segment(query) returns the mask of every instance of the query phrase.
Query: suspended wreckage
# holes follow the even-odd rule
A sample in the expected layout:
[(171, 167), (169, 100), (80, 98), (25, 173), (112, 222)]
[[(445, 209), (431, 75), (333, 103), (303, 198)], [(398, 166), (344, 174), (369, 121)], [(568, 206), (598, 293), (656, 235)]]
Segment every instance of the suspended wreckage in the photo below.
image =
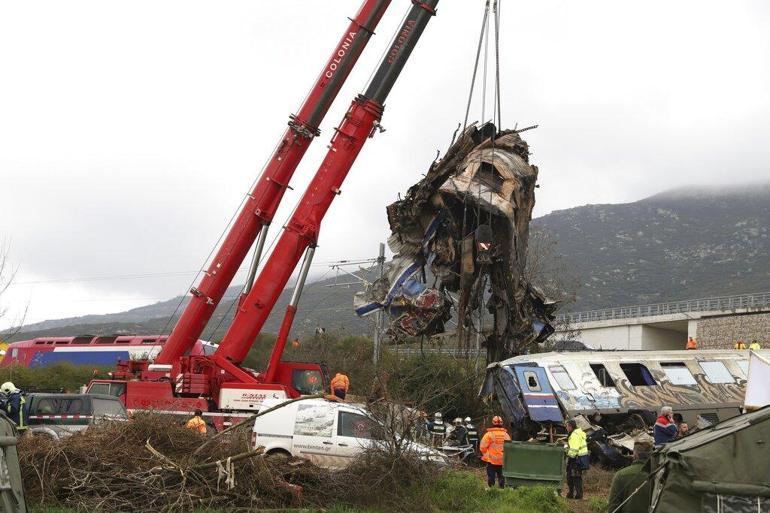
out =
[[(492, 123), (469, 126), (452, 145), (442, 159), (434, 161), (424, 178), (409, 189), (406, 197), (386, 207), (392, 233), (387, 243), (395, 255), (383, 277), (368, 286), (354, 300), (356, 313), (362, 317), (383, 309), (391, 318), (388, 333), (393, 339), (443, 334), (455, 308), (457, 327), (456, 334), (460, 348), (468, 347), (471, 333), (482, 335), (488, 362), (497, 361), (521, 353), (532, 344), (544, 341), (553, 331), (554, 312), (557, 305), (525, 279), (526, 254), (538, 169), (529, 163), (529, 147), (516, 130), (499, 131)], [(479, 312), (485, 307), (492, 314), (492, 327), (481, 327)]]

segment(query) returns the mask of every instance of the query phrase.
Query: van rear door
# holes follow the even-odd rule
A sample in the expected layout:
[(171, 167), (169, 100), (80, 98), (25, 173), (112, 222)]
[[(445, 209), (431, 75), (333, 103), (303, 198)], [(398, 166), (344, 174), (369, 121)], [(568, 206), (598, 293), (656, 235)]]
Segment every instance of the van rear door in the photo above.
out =
[(293, 446), (292, 455), (305, 458), (320, 466), (334, 466), (334, 431), (336, 410), (331, 403), (311, 401), (298, 403), (297, 411), (293, 434)]
[(551, 421), (554, 422), (563, 422), (564, 419), (555, 396), (549, 382), (544, 368), (533, 366), (517, 365), (513, 367), (522, 392), (522, 396), (524, 404), (528, 411), (530, 419), (537, 422)]

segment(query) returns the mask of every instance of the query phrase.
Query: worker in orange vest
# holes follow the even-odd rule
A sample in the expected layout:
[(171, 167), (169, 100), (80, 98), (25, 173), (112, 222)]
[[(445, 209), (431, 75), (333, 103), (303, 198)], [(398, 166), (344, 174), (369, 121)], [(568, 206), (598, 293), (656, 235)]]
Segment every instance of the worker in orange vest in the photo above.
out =
[(697, 341), (692, 337), (688, 337), (686, 348), (688, 350), (693, 350), (697, 349)]
[(207, 427), (205, 422), (202, 417), (202, 412), (200, 409), (196, 409), (193, 416), (186, 424), (186, 429), (196, 430), (200, 434), (205, 436), (207, 433)]
[(482, 460), (487, 463), (487, 481), (489, 489), (494, 487), (496, 477), (499, 488), (504, 488), (504, 478), (502, 472), (504, 442), (512, 440), (507, 431), (503, 426), (503, 419), (499, 416), (494, 416), (492, 420), (493, 427), (488, 428), (481, 440), (479, 448), (482, 455)]
[(300, 346), (300, 342), (298, 338), (296, 338), (292, 340), (291, 344), (293, 349), (298, 349)]
[(333, 395), (342, 400), (344, 400), (348, 391), (350, 382), (348, 377), (344, 374), (338, 372), (331, 381), (331, 386), (330, 386), (332, 394)]
[(746, 346), (743, 340), (739, 340), (735, 343), (734, 348), (734, 349), (739, 350), (745, 350), (746, 348)]

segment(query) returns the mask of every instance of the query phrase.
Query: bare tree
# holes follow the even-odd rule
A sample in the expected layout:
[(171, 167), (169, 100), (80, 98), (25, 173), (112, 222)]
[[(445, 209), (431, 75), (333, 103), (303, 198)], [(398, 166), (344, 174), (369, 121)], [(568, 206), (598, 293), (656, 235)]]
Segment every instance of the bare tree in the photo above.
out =
[[(3, 297), (12, 283), (16, 273), (16, 269), (12, 269), (9, 257), (10, 244), (4, 240), (0, 245), (0, 323), (6, 324), (5, 320), (9, 313), (9, 308), (3, 300)], [(7, 340), (19, 331), (26, 315), (27, 308), (25, 307), (24, 311), (0, 333), (0, 341)]]

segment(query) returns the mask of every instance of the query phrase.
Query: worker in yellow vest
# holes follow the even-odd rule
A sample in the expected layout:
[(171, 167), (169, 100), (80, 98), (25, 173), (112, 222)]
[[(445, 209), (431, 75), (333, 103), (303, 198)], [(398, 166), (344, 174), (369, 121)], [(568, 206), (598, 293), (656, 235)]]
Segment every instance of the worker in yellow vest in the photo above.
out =
[(755, 340), (753, 340), (749, 347), (749, 349), (753, 350), (757, 350), (761, 349), (761, 345)]
[(588, 469), (589, 461), (589, 455), (587, 443), (587, 435), (582, 429), (578, 427), (576, 421), (571, 419), (567, 423), (566, 427), (569, 435), (565, 449), (567, 457), (567, 482), (569, 490), (566, 498), (571, 499), (583, 499), (583, 471)]

